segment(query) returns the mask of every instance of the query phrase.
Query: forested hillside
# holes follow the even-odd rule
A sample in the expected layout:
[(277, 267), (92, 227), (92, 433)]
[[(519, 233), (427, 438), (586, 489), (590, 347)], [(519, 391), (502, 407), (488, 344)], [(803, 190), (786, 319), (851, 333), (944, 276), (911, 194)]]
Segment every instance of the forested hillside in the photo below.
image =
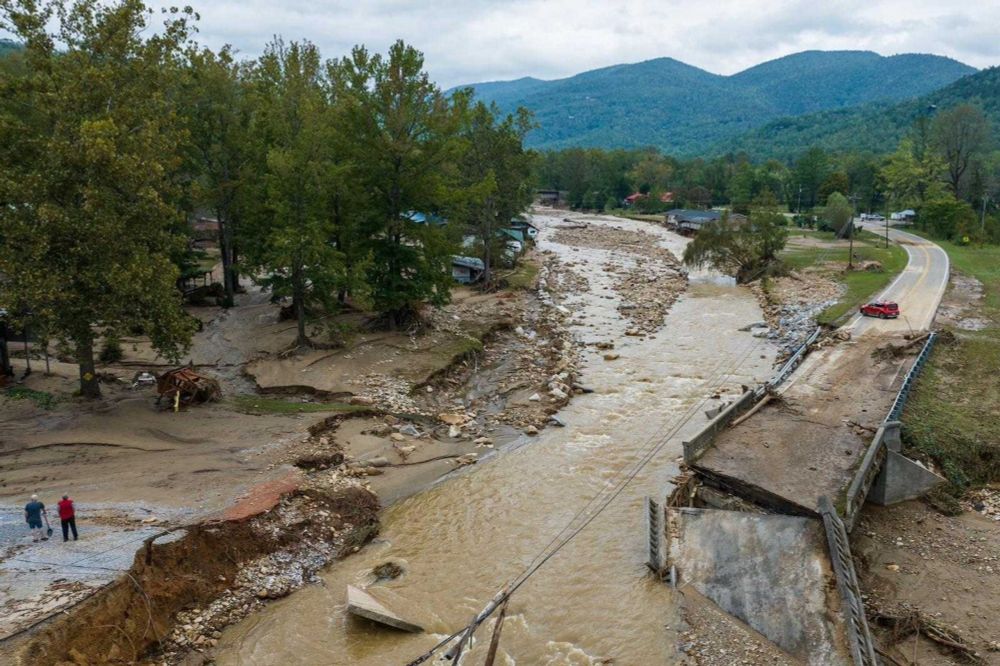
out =
[(532, 78), (472, 85), (478, 97), (510, 111), (520, 105), (532, 111), (539, 126), (528, 139), (535, 148), (656, 146), (674, 154), (693, 155), (781, 117), (878, 101), (899, 101), (936, 90), (976, 70), (949, 58), (915, 54), (887, 57), (870, 52), (832, 52), (808, 51), (771, 61), (731, 76), (716, 75), (669, 58), (665, 58), (589, 71), (565, 79), (546, 81)]
[(880, 103), (779, 119), (735, 139), (720, 141), (704, 152), (711, 154), (745, 151), (756, 159), (772, 158), (789, 159), (801, 153), (805, 147), (815, 146), (834, 151), (870, 151), (878, 153), (892, 151), (921, 114), (932, 115), (939, 109), (946, 109), (962, 103), (971, 103), (981, 107), (996, 127), (1000, 127), (1000, 68), (993, 67), (960, 79), (941, 89), (914, 99), (893, 104)]

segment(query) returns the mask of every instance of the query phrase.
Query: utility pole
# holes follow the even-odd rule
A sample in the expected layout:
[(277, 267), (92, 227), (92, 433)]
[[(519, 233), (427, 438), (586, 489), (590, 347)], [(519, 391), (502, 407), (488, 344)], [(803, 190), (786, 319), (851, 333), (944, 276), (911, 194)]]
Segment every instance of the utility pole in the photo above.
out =
[(988, 199), (988, 195), (984, 194), (983, 199), (982, 211), (981, 216), (981, 232), (985, 232), (985, 220), (986, 208)]
[(853, 241), (855, 222), (855, 212), (856, 202), (859, 198), (857, 194), (852, 194), (849, 198), (851, 205), (851, 215), (849, 223), (849, 255), (848, 270), (853, 269)]
[(802, 186), (800, 183), (798, 190), (798, 197), (796, 210), (797, 214), (801, 215), (801, 204), (802, 190)]

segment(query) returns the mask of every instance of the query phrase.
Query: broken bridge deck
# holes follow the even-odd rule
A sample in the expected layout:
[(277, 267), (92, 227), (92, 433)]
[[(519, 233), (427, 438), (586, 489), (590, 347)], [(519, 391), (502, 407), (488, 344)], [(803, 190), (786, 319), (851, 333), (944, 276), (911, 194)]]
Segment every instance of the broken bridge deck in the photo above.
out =
[(781, 388), (779, 396), (748, 419), (719, 433), (714, 443), (692, 466), (707, 480), (773, 510), (800, 515), (816, 515), (819, 496), (828, 496), (837, 504), (841, 503), (875, 431), (883, 421), (913, 360), (912, 356), (897, 357), (875, 352), (888, 341), (863, 338), (858, 341), (842, 342), (816, 351), (809, 356), (790, 381)]

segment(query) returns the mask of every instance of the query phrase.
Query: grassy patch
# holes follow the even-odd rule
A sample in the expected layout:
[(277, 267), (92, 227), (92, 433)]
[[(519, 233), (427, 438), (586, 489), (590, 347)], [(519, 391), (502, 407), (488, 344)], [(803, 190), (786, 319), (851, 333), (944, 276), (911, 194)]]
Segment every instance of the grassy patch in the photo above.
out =
[(335, 412), (351, 412), (369, 409), (363, 406), (340, 403), (305, 402), (278, 399), (254, 395), (241, 395), (233, 398), (232, 403), (235, 409), (242, 412), (252, 414), (289, 414)]
[(984, 301), (975, 316), (990, 320), (991, 326), (981, 331), (955, 331), (955, 341), (936, 347), (914, 389), (903, 416), (905, 440), (910, 450), (929, 457), (939, 464), (951, 483), (950, 491), (957, 494), (969, 487), (1000, 482), (1000, 424), (994, 415), (1000, 412), (1000, 391), (996, 382), (1000, 372), (1000, 246), (963, 246), (944, 241), (935, 241), (945, 249), (955, 270), (978, 279), (984, 286)]
[(520, 289), (530, 289), (534, 287), (540, 267), (538, 263), (529, 259), (522, 259), (514, 270), (509, 274), (505, 276), (508, 287), (515, 290)]
[[(781, 257), (787, 265), (795, 270), (830, 262), (842, 262), (843, 270), (833, 272), (831, 277), (845, 286), (845, 291), (838, 302), (820, 314), (817, 319), (820, 324), (835, 325), (886, 287), (907, 264), (907, 255), (904, 249), (892, 243), (887, 249), (880, 245), (879, 237), (868, 232), (860, 232), (854, 241), (854, 252), (858, 262), (877, 261), (883, 265), (883, 271), (875, 272), (856, 270), (846, 271), (848, 247), (826, 247), (794, 248), (785, 252)], [(834, 241), (833, 233), (808, 230), (794, 230), (791, 236), (804, 235), (821, 240)]]
[(13, 387), (6, 390), (3, 394), (12, 399), (19, 400), (30, 400), (35, 403), (38, 407), (45, 409), (52, 409), (58, 401), (56, 397), (47, 392), (30, 389), (22, 387)]

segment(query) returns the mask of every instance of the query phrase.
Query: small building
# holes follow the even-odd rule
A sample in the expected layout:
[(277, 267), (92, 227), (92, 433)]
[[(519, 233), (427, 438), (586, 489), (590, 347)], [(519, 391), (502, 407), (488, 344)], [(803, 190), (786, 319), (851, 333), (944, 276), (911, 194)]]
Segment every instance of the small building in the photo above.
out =
[(675, 197), (673, 192), (663, 192), (659, 198), (660, 202), (665, 204), (673, 202)]
[(499, 230), (498, 234), (506, 237), (512, 240), (517, 241), (522, 247), (525, 241), (526, 235), (525, 230), (511, 227), (512, 228), (504, 228)]
[(916, 217), (916, 212), (911, 209), (906, 209), (906, 210), (895, 212), (890, 215), (890, 219), (893, 221), (902, 222), (913, 222)]
[(526, 219), (522, 218), (514, 218), (510, 224), (510, 228), (520, 232), (527, 238), (532, 240), (536, 238), (539, 230), (538, 227)]
[(555, 206), (560, 206), (565, 204), (567, 192), (553, 189), (540, 189), (535, 191), (535, 198), (536, 202), (542, 205)]
[(638, 192), (636, 192), (624, 198), (623, 204), (626, 208), (631, 207), (639, 200), (644, 199), (649, 195)]
[(674, 209), (669, 211), (665, 214), (665, 225), (669, 228), (674, 230), (678, 233), (686, 235), (692, 235), (696, 233), (706, 224), (717, 221), (721, 219), (721, 213), (713, 210)]
[(485, 265), (483, 261), (478, 258), (454, 255), (452, 258), (452, 274), (454, 279), (458, 282), (464, 284), (470, 284), (479, 281), (482, 277), (485, 270)]

